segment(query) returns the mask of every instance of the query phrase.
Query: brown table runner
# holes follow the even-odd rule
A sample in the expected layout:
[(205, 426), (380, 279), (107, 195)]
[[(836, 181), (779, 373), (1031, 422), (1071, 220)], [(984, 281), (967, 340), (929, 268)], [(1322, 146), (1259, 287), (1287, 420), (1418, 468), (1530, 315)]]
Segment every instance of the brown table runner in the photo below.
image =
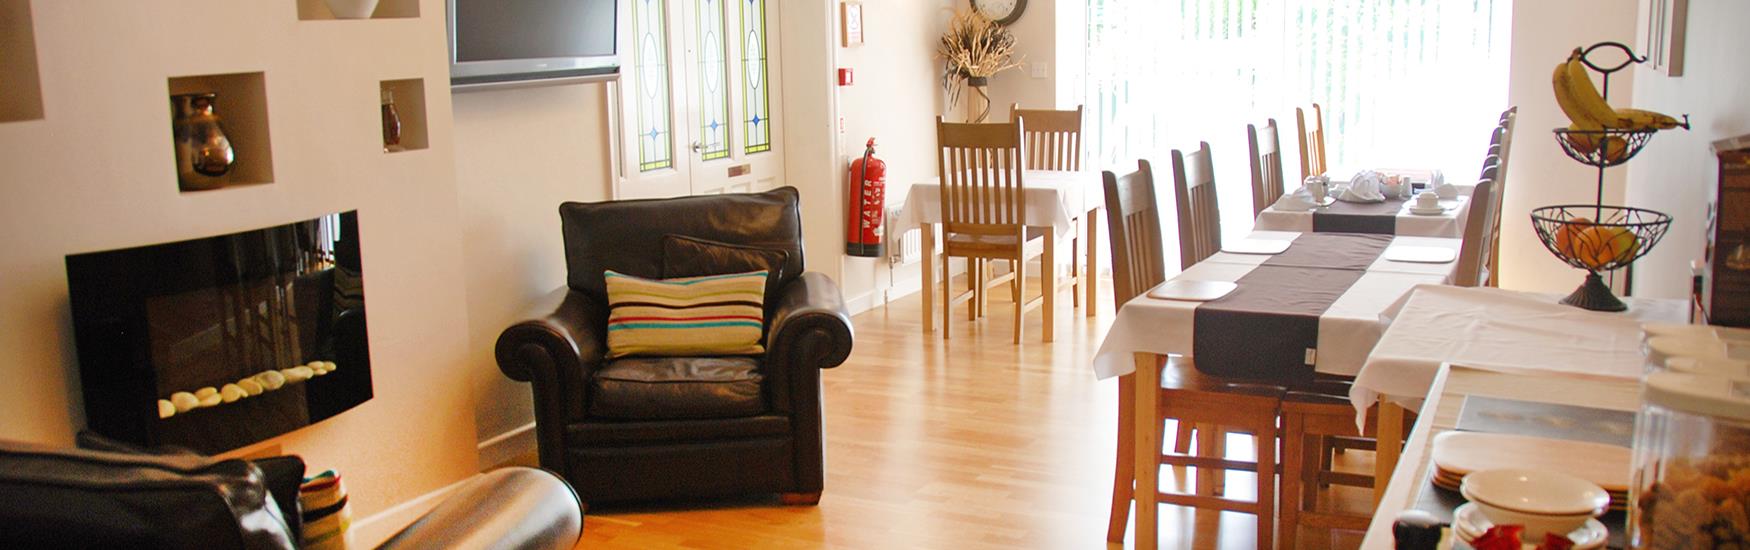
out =
[(1395, 235), (1397, 216), (1407, 199), (1388, 197), (1385, 201), (1378, 203), (1356, 203), (1337, 201), (1329, 206), (1315, 210), (1313, 214), (1313, 232), (1321, 232), (1361, 233)]
[(1198, 305), (1193, 315), (1193, 354), (1197, 370), (1214, 375), (1268, 381), (1294, 385), (1310, 382), (1314, 371), (1310, 351), (1317, 349), (1319, 317), (1358, 280), (1392, 240), (1389, 235), (1301, 234), (1286, 251), (1271, 258), (1236, 281), (1237, 288), (1224, 297)]

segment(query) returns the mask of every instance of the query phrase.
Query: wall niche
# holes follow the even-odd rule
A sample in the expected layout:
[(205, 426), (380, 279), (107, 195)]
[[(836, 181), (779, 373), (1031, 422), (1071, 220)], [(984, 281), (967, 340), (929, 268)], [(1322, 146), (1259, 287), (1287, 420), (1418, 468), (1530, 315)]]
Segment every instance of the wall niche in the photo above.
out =
[(0, 0), (0, 123), (42, 119), (44, 115), (30, 0)]
[[(274, 181), (273, 163), (264, 72), (184, 76), (169, 78), (166, 108), (170, 110), (172, 122), (170, 130), (172, 147), (173, 172), (178, 172), (179, 189), (186, 192), (218, 189), (232, 186), (270, 183)], [(176, 116), (178, 97), (190, 94), (211, 94), (212, 111), (218, 117), (226, 139), (230, 144), (234, 160), (228, 172), (218, 177), (182, 176), (182, 163), (177, 157), (186, 154), (181, 145), (177, 145)]]
[(388, 80), (379, 82), (379, 96), (384, 102), (392, 99), (399, 126), (398, 143), (391, 144), (391, 128), (386, 114), (383, 127), (384, 151), (391, 153), (425, 149), (429, 146), (424, 85), (424, 80), (420, 78)]
[[(419, 18), (419, 0), (380, 0), (369, 19), (376, 19)], [(336, 16), (325, 0), (297, 0), (298, 19), (310, 21), (319, 20), (349, 20)]]

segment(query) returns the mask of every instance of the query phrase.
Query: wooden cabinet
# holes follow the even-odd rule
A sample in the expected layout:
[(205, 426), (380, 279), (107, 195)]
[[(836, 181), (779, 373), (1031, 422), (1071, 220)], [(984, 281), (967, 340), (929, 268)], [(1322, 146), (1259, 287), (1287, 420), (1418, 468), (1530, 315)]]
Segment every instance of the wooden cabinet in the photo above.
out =
[(1707, 262), (1701, 299), (1709, 314), (1711, 323), (1732, 326), (1750, 326), (1750, 135), (1716, 141), (1713, 147), (1719, 162), (1719, 180), (1708, 237)]

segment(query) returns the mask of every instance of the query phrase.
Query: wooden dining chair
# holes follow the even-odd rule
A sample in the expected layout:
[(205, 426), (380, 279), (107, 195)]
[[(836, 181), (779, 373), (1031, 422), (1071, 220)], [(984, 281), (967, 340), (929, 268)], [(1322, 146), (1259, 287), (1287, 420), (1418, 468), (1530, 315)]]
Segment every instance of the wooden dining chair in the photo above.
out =
[(1180, 249), (1180, 268), (1185, 269), (1219, 251), (1221, 247), (1221, 232), (1217, 197), (1211, 153), (1208, 142), (1201, 142), (1198, 150), (1186, 154), (1179, 150), (1172, 150), (1172, 166), (1176, 196)]
[(1329, 167), (1327, 163), (1325, 131), (1323, 122), (1322, 107), (1314, 102), (1311, 106), (1312, 116), (1310, 122), (1304, 109), (1299, 107), (1295, 108), (1298, 134), (1301, 174), (1301, 180), (1313, 175), (1324, 174)]
[(1470, 197), (1471, 204), (1466, 216), (1463, 238), (1458, 255), (1453, 284), (1462, 287), (1472, 287), (1479, 286), (1489, 279), (1489, 260), (1494, 241), (1491, 231), (1497, 203), (1493, 194), (1494, 180), (1484, 179), (1478, 182)]
[(1325, 379), (1285, 394), (1282, 405), (1282, 458), (1281, 495), (1279, 505), (1280, 547), (1286, 550), (1295, 550), (1300, 527), (1316, 528), (1326, 532), (1333, 529), (1364, 531), (1372, 518), (1368, 513), (1346, 514), (1336, 511), (1322, 511), (1317, 508), (1317, 490), (1333, 485), (1370, 489), (1374, 486), (1372, 475), (1336, 471), (1332, 469), (1328, 446), (1333, 439), (1353, 441), (1351, 449), (1375, 449), (1378, 424), (1377, 405), (1367, 411), (1364, 429), (1357, 430), (1355, 410), (1348, 397), (1352, 380)]
[[(1078, 171), (1082, 169), (1084, 153), (1082, 137), (1084, 109), (1079, 105), (1073, 110), (1021, 109), (1017, 103), (1012, 103), (1010, 120), (1024, 122), (1023, 140), (1027, 170)], [(1057, 291), (1064, 287), (1072, 288), (1072, 307), (1080, 307), (1084, 277), (1091, 276), (1082, 272), (1080, 238), (1082, 224), (1098, 223), (1098, 220), (1084, 220), (1079, 217), (1074, 220), (1076, 229), (1071, 232), (1069, 255), (1070, 260), (1070, 276), (1059, 280)], [(984, 307), (984, 297), (979, 296), (980, 315)], [(987, 288), (1001, 283), (987, 283)]]
[[(1120, 376), (1119, 427), (1113, 489), (1107, 540), (1122, 543), (1135, 491), (1156, 491), (1158, 502), (1201, 508), (1247, 512), (1258, 516), (1258, 548), (1272, 548), (1275, 511), (1275, 448), (1278, 408), (1285, 388), (1271, 385), (1236, 382), (1198, 372), (1189, 358), (1174, 356), (1159, 362), (1161, 384), (1159, 406), (1147, 421), (1158, 431), (1164, 429), (1164, 420), (1174, 418), (1181, 427), (1193, 424), (1224, 427), (1253, 434), (1256, 439), (1257, 462), (1228, 461), (1220, 452), (1221, 429), (1201, 429), (1196, 456), (1187, 456), (1181, 449), (1172, 454), (1156, 453), (1157, 463), (1143, 466), (1157, 471), (1161, 465), (1198, 468), (1197, 494), (1160, 493), (1158, 487), (1138, 487), (1135, 442), (1134, 375)], [(1112, 248), (1115, 302), (1121, 305), (1165, 281), (1159, 217), (1150, 163), (1142, 159), (1136, 172), (1119, 176), (1109, 171), (1102, 173)], [(1257, 472), (1257, 500), (1245, 501), (1223, 498), (1210, 490), (1213, 481), (1229, 470)], [(1154, 531), (1138, 530), (1137, 537), (1158, 536)], [(1138, 525), (1152, 526), (1155, 521), (1138, 518)], [(1174, 153), (1176, 168), (1182, 155)]]
[(1488, 260), (1489, 278), (1484, 282), (1489, 286), (1499, 286), (1500, 268), (1500, 249), (1501, 223), (1507, 191), (1507, 173), (1516, 122), (1517, 107), (1513, 106), (1503, 112), (1500, 126), (1501, 132), (1500, 149), (1497, 155), (1499, 159), (1494, 180), (1492, 196), (1494, 202), (1491, 229), (1491, 243)]
[(1275, 119), (1268, 119), (1262, 131), (1252, 124), (1247, 125), (1252, 181), (1252, 194), (1255, 217), (1272, 204), (1285, 193), (1278, 128)]
[[(1041, 256), (1044, 266), (1054, 266), (1053, 248), (1044, 241), (1053, 237), (1050, 230), (1025, 226), (1023, 124), (1019, 121), (989, 124), (946, 123), (938, 115), (938, 160), (941, 188), (941, 215), (944, 237), (942, 270), (943, 286), (943, 337), (948, 339), (953, 305), (969, 301), (970, 317), (977, 318), (975, 298), (984, 279), (981, 267), (983, 260), (1009, 261), (1011, 270), (998, 281), (1011, 283), (1014, 306), (1014, 341), (1021, 343), (1025, 312), (1051, 305), (1052, 295), (1049, 291), (1033, 299), (1026, 299), (1026, 280), (1022, 269), (1028, 260)], [(953, 293), (949, 266), (953, 257), (967, 258), (968, 291), (958, 294)], [(1042, 329), (1045, 342), (1051, 341), (1053, 328), (1048, 322)]]

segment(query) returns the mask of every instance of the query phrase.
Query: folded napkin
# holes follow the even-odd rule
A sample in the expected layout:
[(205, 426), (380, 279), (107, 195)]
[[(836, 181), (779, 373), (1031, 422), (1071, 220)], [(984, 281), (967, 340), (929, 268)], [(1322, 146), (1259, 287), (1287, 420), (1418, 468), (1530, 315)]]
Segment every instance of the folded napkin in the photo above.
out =
[(1348, 186), (1337, 195), (1338, 200), (1349, 202), (1358, 202), (1367, 203), (1380, 202), (1384, 200), (1382, 189), (1384, 182), (1384, 177), (1376, 171), (1364, 170), (1355, 175), (1350, 181)]
[(1439, 170), (1434, 170), (1431, 175), (1428, 190), (1434, 191), (1438, 195), (1440, 199), (1449, 200), (1456, 199), (1458, 195), (1458, 189), (1452, 184), (1445, 182), (1443, 172)]
[(1310, 191), (1304, 186), (1289, 193), (1285, 193), (1274, 203), (1273, 208), (1283, 211), (1298, 212), (1313, 210), (1317, 205)]

